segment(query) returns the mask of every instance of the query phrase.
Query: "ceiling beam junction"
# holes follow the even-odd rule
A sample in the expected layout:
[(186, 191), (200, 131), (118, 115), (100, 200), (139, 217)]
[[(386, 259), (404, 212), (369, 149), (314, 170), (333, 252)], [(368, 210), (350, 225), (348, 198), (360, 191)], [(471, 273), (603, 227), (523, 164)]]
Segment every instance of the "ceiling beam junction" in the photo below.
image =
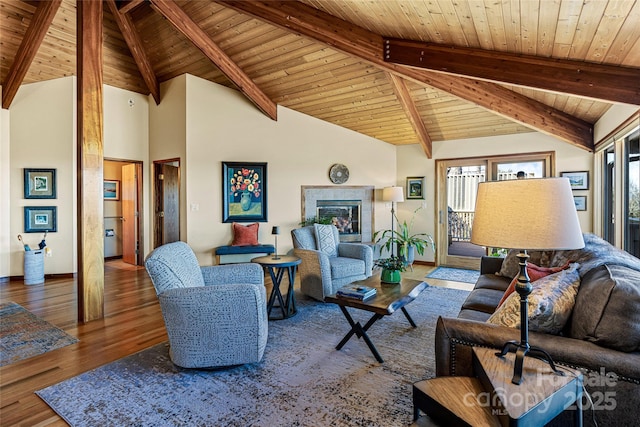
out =
[(237, 66), (227, 54), (214, 43), (205, 31), (200, 28), (174, 1), (164, 0), (150, 0), (151, 6), (197, 47), (210, 60), (214, 63), (227, 78), (237, 86), (242, 93), (246, 96), (263, 112), (273, 120), (277, 120), (277, 104), (270, 99), (241, 68)]
[(39, 1), (36, 9), (15, 56), (3, 85), (2, 98), (2, 109), (8, 109), (9, 108), (28, 71), (31, 64), (36, 55), (45, 36), (57, 12), (62, 0), (51, 0), (49, 1)]
[(425, 126), (421, 116), (412, 98), (409, 90), (405, 82), (402, 78), (387, 72), (386, 74), (392, 85), (393, 89), (416, 133), (420, 144), (422, 147), (427, 158), (432, 159), (432, 140)]
[(464, 76), (569, 94), (605, 101), (640, 105), (640, 69), (635, 68), (533, 56), (462, 47), (448, 46), (409, 40), (384, 38), (385, 48), (384, 61)]
[(384, 45), (382, 36), (299, 2), (285, 1), (250, 1), (216, 0), (216, 2), (279, 27), (324, 43), (347, 54), (355, 56), (383, 70), (420, 84), (425, 84), (452, 94), (502, 116), (531, 128), (592, 152), (594, 148), (593, 137), (593, 126), (589, 123), (545, 104), (507, 89), (500, 85), (475, 79), (453, 76), (442, 73), (385, 62), (383, 57)]
[(106, 0), (108, 6), (128, 46), (134, 60), (145, 83), (149, 91), (152, 94), (157, 106), (161, 100), (159, 84), (150, 62), (146, 54), (142, 43), (135, 29), (133, 22), (128, 14), (118, 10), (115, 0)]

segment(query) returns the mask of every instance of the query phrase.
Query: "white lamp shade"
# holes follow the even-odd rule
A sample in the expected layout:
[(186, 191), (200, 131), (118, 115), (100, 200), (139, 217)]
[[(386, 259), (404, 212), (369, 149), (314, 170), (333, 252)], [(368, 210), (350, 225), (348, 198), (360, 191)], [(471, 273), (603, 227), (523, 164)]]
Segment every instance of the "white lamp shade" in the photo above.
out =
[(404, 202), (403, 187), (395, 186), (387, 187), (383, 188), (382, 197), (383, 201), (399, 202)]
[(502, 248), (530, 250), (553, 250), (576, 249), (584, 247), (584, 242), (568, 178), (543, 178), (539, 179), (511, 180), (479, 183), (472, 231), (471, 242), (478, 245)]

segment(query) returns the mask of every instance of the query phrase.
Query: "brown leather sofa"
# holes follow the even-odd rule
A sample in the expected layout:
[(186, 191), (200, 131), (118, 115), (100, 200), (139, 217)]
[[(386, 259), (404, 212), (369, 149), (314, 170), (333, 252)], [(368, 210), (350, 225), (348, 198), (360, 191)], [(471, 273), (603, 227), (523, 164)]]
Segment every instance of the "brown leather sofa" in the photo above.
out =
[[(530, 331), (529, 344), (546, 350), (557, 364), (580, 369), (584, 376), (585, 389), (592, 401), (584, 400), (583, 416), (585, 425), (610, 426), (637, 426), (640, 422), (640, 260), (610, 245), (594, 235), (585, 233), (585, 248), (578, 251), (559, 251), (547, 253), (548, 266), (570, 259), (581, 263), (579, 270), (581, 280), (572, 315), (560, 336)], [(520, 341), (520, 330), (486, 323), (512, 279), (495, 274), (501, 270), (504, 258), (484, 257), (481, 261), (481, 275), (462, 307), (457, 318), (440, 318), (436, 324), (436, 376), (474, 376), (472, 365), (472, 347), (477, 346), (499, 349), (509, 340)], [(555, 425), (567, 425), (567, 412), (551, 423)]]

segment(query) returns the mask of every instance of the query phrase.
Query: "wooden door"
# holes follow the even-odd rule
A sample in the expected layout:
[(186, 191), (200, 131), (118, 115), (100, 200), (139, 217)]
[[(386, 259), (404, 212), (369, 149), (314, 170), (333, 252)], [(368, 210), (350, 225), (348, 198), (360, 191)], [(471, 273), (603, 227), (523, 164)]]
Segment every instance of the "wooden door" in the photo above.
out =
[(122, 247), (123, 261), (130, 264), (137, 265), (138, 261), (137, 255), (139, 250), (138, 231), (138, 219), (139, 215), (138, 210), (137, 183), (136, 164), (127, 164), (122, 167), (121, 195), (122, 213), (122, 234), (123, 238), (122, 243)]
[(180, 185), (179, 180), (179, 163), (176, 161), (154, 162), (154, 180), (155, 196), (154, 200), (155, 212), (154, 237), (154, 248), (164, 244), (180, 240), (180, 216), (179, 189)]

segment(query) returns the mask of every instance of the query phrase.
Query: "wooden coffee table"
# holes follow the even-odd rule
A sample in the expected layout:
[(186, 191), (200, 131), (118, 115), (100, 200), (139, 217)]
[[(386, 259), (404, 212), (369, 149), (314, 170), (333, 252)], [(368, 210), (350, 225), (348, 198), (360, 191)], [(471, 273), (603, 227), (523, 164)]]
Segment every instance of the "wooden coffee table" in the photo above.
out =
[[(414, 300), (428, 285), (420, 280), (409, 279), (403, 278), (400, 284), (395, 285), (381, 284), (379, 274), (364, 280), (355, 282), (354, 284), (376, 288), (377, 292), (375, 296), (364, 301), (350, 298), (339, 297), (334, 294), (325, 297), (325, 302), (337, 304), (352, 328), (344, 337), (336, 347), (338, 351), (346, 344), (353, 335), (364, 340), (378, 362), (385, 363), (382, 358), (367, 333), (367, 332), (374, 323), (386, 315), (390, 315), (400, 309), (413, 328), (417, 326), (406, 310), (405, 306)], [(347, 310), (347, 307), (363, 310), (374, 313), (363, 327), (359, 322), (355, 322)]]

